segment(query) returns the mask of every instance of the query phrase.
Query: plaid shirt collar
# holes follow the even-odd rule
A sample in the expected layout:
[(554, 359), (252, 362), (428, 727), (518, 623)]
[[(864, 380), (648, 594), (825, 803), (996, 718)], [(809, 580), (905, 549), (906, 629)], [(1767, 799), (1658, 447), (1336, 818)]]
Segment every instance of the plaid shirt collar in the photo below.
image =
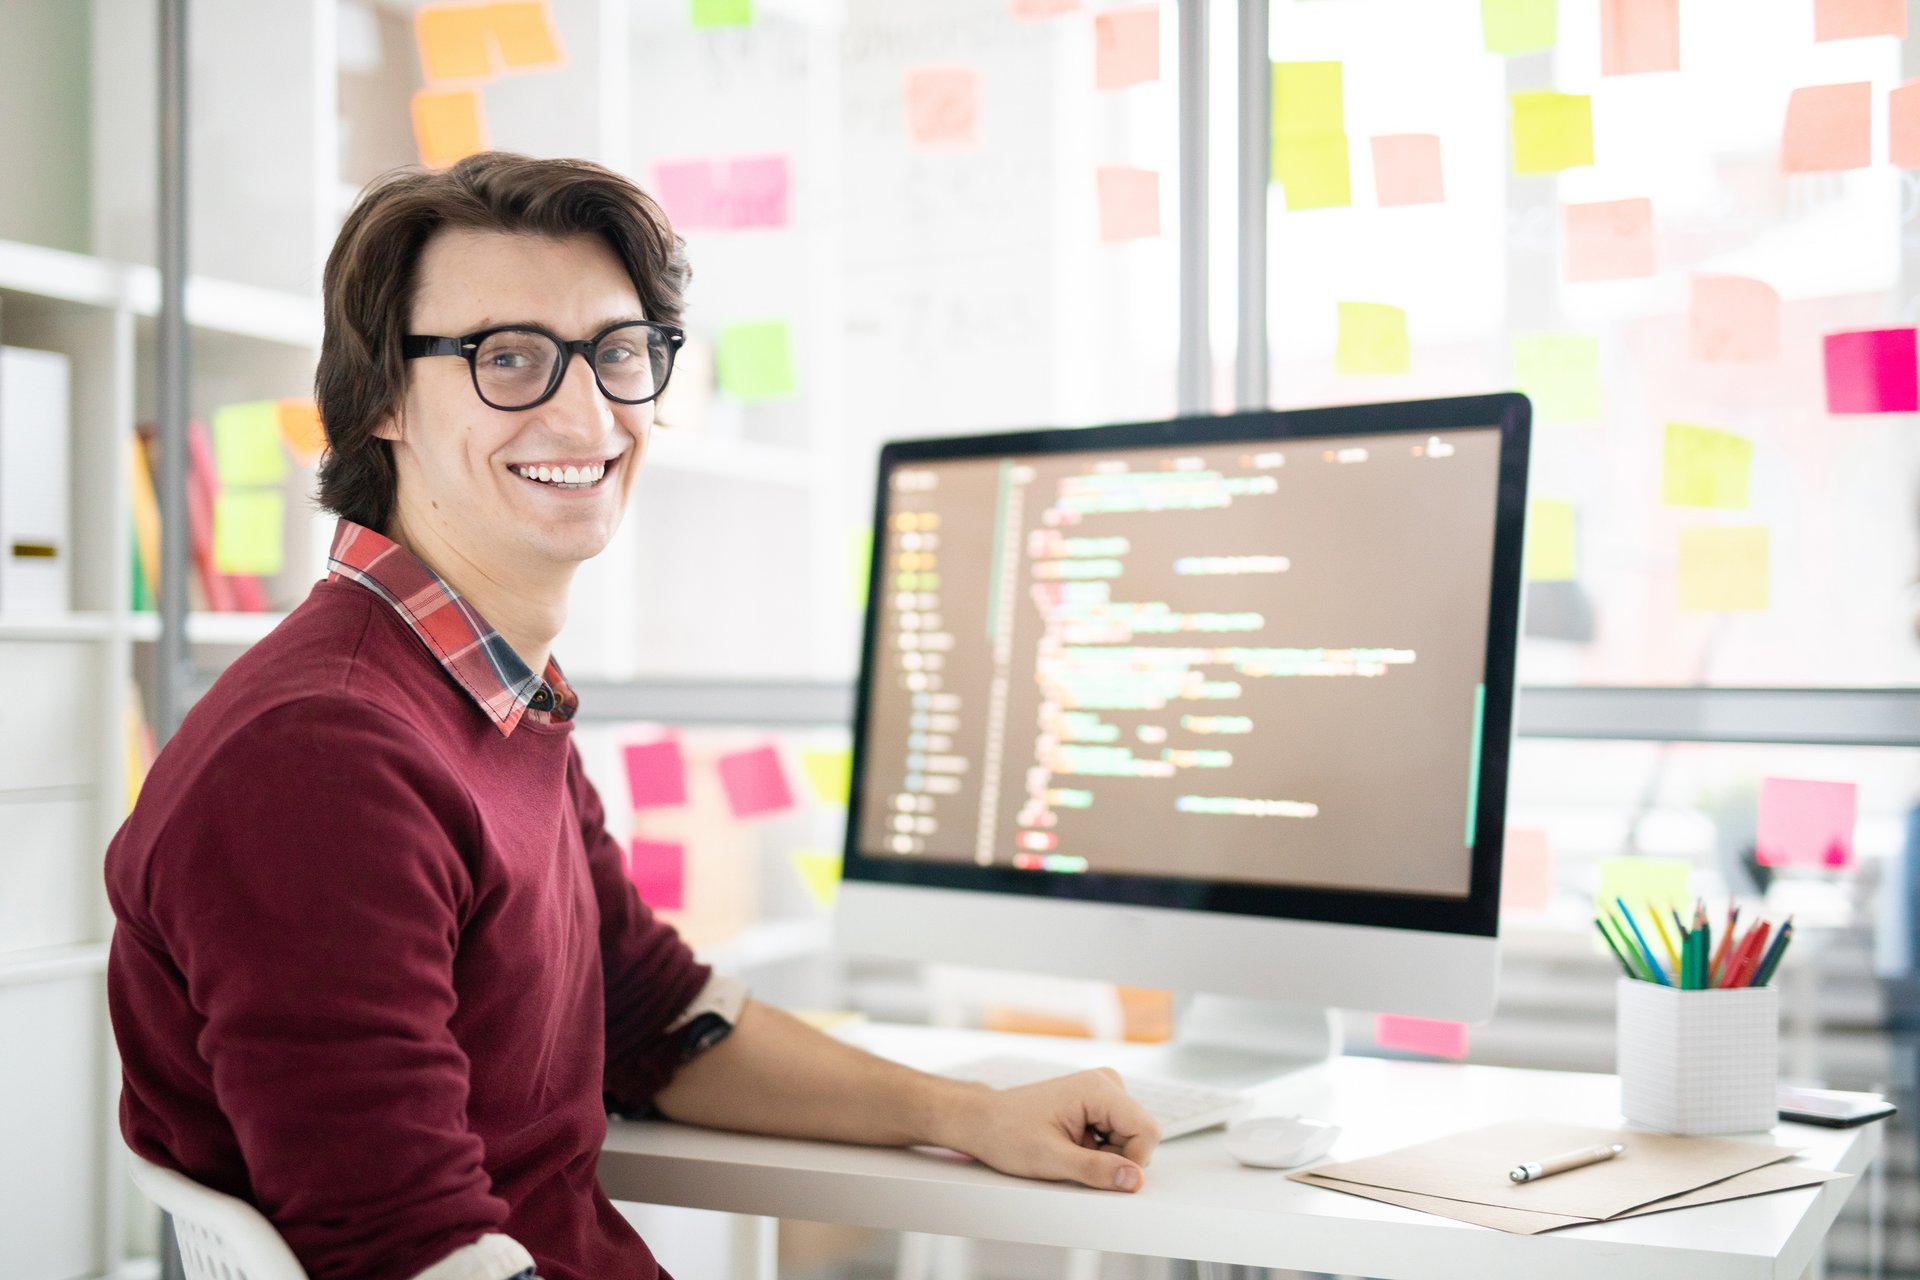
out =
[(577, 708), (577, 697), (551, 658), (539, 678), (505, 640), (451, 586), (414, 554), (377, 532), (346, 519), (339, 520), (329, 556), (327, 581), (349, 580), (371, 590), (393, 608), (506, 737), (525, 718), (539, 725), (571, 720)]

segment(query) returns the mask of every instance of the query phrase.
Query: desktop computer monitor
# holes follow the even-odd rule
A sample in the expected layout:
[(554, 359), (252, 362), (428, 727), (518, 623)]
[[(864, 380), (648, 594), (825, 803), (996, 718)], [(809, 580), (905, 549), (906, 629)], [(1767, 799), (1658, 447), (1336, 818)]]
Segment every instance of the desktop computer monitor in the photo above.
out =
[(1497, 978), (1497, 914), (1526, 505), (1529, 404), (1520, 394), (1486, 396), (890, 443), (882, 451), (837, 941), (846, 951), (1057, 974), (1298, 1004), (1483, 1022), (1493, 1011)]

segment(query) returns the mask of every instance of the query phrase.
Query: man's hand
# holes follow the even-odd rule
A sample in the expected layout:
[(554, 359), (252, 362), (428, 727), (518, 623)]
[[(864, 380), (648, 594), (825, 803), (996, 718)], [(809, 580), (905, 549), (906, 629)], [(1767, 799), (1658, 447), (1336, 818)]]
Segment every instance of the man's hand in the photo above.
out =
[(1079, 1182), (1103, 1190), (1136, 1191), (1143, 1184), (1143, 1171), (1160, 1139), (1159, 1126), (1125, 1090), (1116, 1071), (1103, 1068), (1004, 1090), (985, 1090), (973, 1096), (968, 1120), (951, 1146), (1002, 1172), (1033, 1178)]

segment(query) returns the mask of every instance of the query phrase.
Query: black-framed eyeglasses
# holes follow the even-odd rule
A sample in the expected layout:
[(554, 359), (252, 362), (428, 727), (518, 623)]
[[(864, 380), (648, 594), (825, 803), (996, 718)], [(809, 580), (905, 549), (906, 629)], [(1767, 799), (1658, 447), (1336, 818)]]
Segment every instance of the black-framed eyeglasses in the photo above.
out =
[(498, 326), (455, 337), (407, 334), (403, 339), (403, 355), (408, 359), (453, 355), (467, 360), (477, 394), (488, 406), (509, 412), (534, 408), (552, 397), (561, 385), (573, 354), (584, 356), (603, 395), (626, 406), (644, 404), (657, 398), (665, 389), (678, 348), (685, 342), (684, 330), (674, 325), (648, 321), (624, 321), (609, 326), (590, 338), (572, 342), (534, 324)]

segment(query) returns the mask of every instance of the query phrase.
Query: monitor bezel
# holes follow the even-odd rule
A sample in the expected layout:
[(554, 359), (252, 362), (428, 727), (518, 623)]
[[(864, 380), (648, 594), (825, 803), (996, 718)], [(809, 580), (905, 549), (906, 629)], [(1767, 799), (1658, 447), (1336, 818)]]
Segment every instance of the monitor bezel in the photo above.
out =
[[(1518, 392), (1430, 400), (1185, 417), (1161, 421), (893, 441), (883, 445), (879, 461), (860, 674), (855, 688), (851, 780), (842, 870), (846, 880), (1308, 921), (1496, 937), (1520, 613), (1531, 403)], [(1287, 442), (1358, 435), (1421, 434), (1497, 426), (1500, 442), (1486, 647), (1480, 762), (1469, 892), (1463, 897), (1269, 885), (1090, 872), (1067, 874), (914, 859), (885, 854), (870, 856), (859, 847), (870, 692), (880, 621), (891, 473), (900, 466), (945, 460), (1232, 443)]]

